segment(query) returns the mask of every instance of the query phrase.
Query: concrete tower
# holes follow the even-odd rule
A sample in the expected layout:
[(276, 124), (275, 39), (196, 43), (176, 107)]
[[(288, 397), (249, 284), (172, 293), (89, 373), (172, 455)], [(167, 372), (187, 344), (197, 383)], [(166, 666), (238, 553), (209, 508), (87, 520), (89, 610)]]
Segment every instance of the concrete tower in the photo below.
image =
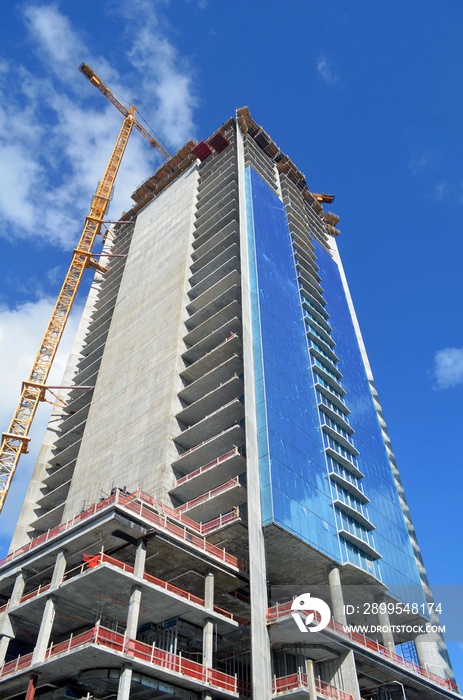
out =
[[(133, 194), (135, 204), (115, 230), (106, 272), (95, 277), (66, 373), (67, 407), (52, 416), (8, 555), (1, 563), (0, 697), (51, 700), (70, 698), (167, 698), (189, 700), (238, 697), (355, 700), (460, 698), (432, 607), (432, 598), (335, 241), (338, 217), (325, 211), (296, 166), (242, 108), (204, 143), (188, 143)], [(318, 611), (328, 604), (330, 613), (315, 632), (307, 630), (306, 617), (319, 624)], [(359, 635), (348, 626), (365, 624), (375, 631)]]

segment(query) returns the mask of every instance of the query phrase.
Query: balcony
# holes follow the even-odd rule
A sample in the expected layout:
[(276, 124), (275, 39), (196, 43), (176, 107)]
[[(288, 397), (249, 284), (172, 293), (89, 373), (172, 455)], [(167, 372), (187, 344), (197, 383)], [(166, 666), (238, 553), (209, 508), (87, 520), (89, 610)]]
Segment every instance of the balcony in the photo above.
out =
[(241, 275), (235, 270), (233, 270), (213, 284), (207, 289), (197, 296), (188, 305), (186, 309), (189, 315), (192, 315), (208, 304), (214, 299), (218, 297), (230, 287), (235, 285), (240, 287)]
[(355, 508), (346, 503), (338, 498), (333, 499), (333, 504), (340, 510), (355, 520), (369, 531), (375, 530), (375, 527), (366, 516)]
[(349, 439), (343, 435), (337, 430), (325, 422), (323, 422), (321, 427), (324, 432), (329, 436), (336, 440), (341, 446), (354, 456), (358, 456), (360, 453)]
[(213, 391), (217, 387), (231, 379), (235, 375), (240, 375), (243, 371), (243, 361), (239, 355), (234, 354), (229, 358), (187, 386), (179, 392), (178, 396), (181, 401), (191, 404)]
[(176, 512), (181, 513), (198, 522), (202, 522), (210, 520), (219, 513), (229, 512), (235, 507), (243, 505), (247, 498), (246, 487), (241, 481), (238, 475), (228, 481), (176, 508)]
[(363, 539), (353, 534), (349, 531), (345, 529), (339, 529), (338, 532), (340, 537), (354, 545), (356, 547), (364, 552), (370, 557), (375, 560), (382, 559), (381, 555), (367, 542)]
[(332, 480), (343, 488), (364, 504), (369, 503), (369, 498), (365, 495), (363, 491), (359, 489), (356, 485), (341, 475), (334, 471), (330, 471), (329, 475)]
[(193, 425), (220, 408), (220, 407), (234, 399), (241, 397), (244, 392), (244, 385), (242, 380), (235, 374), (228, 380), (218, 386), (195, 402), (189, 405), (176, 415), (176, 419), (189, 426)]
[(192, 364), (209, 352), (215, 348), (222, 342), (228, 338), (233, 334), (238, 334), (241, 330), (241, 322), (236, 316), (225, 323), (200, 341), (186, 350), (182, 355), (182, 359), (188, 364)]
[(214, 284), (224, 278), (228, 274), (233, 271), (240, 271), (240, 262), (238, 256), (232, 255), (229, 259), (222, 263), (221, 265), (192, 287), (188, 293), (189, 299), (194, 300), (201, 294), (208, 289)]
[(185, 335), (183, 340), (187, 346), (192, 346), (204, 339), (213, 332), (232, 319), (241, 317), (241, 306), (239, 300), (234, 300), (230, 303), (219, 310), (206, 320)]
[(221, 266), (233, 258), (239, 259), (239, 247), (238, 243), (234, 242), (229, 244), (227, 248), (216, 253), (216, 256), (201, 266), (197, 265), (193, 265), (192, 275), (189, 280), (192, 288), (194, 287), (203, 281)]
[(313, 371), (317, 374), (333, 389), (335, 393), (341, 397), (343, 397), (346, 395), (346, 391), (344, 389), (337, 380), (331, 373), (313, 362), (312, 367)]
[(318, 409), (332, 420), (338, 423), (340, 427), (344, 430), (349, 434), (353, 434), (354, 431), (347, 419), (347, 413), (348, 409), (344, 412), (340, 410), (337, 406), (333, 405), (329, 405), (328, 401), (325, 396), (323, 401), (319, 399), (318, 404)]
[[(202, 246), (195, 251), (194, 260), (190, 267), (192, 275), (200, 270), (210, 263), (232, 246), (233, 244), (238, 245), (238, 237), (236, 233), (231, 233), (225, 238), (220, 240), (212, 247), (207, 243)], [(231, 220), (237, 219), (237, 211), (232, 211), (229, 216), (219, 223), (223, 226)], [(220, 232), (220, 226), (218, 223), (217, 228)]]
[[(273, 679), (272, 686), (272, 696), (275, 698), (291, 698), (291, 700), (312, 700), (309, 691), (309, 679), (306, 673), (297, 673), (287, 676)], [(318, 679), (315, 679), (315, 686), (317, 694), (317, 698), (333, 700), (354, 700), (352, 695)]]
[(238, 399), (234, 399), (204, 418), (200, 421), (186, 429), (173, 439), (177, 444), (186, 449), (191, 449), (216, 435), (242, 420), (244, 416), (244, 407), (242, 402)]
[(357, 465), (357, 462), (353, 456), (349, 459), (341, 453), (334, 449), (330, 446), (325, 447), (325, 452), (339, 462), (343, 466), (347, 468), (356, 477), (361, 479), (364, 478), (364, 474), (360, 470)]
[[(98, 625), (88, 630), (49, 647), (46, 652), (44, 661), (34, 665), (34, 669), (40, 668), (42, 682), (46, 682), (48, 674), (56, 678), (62, 674), (63, 667), (70, 668), (78, 675), (79, 670), (87, 667), (110, 666), (115, 662), (121, 664), (130, 656), (135, 669), (149, 674), (155, 671), (156, 677), (199, 692), (212, 689), (220, 697), (238, 697), (237, 678), (215, 669), (207, 668), (201, 664), (136, 640)], [(2, 665), (0, 672), (0, 682), (28, 669), (32, 664), (32, 654), (27, 654)]]
[(342, 395), (338, 396), (334, 389), (327, 383), (324, 383), (322, 378), (316, 375), (315, 378), (315, 386), (317, 390), (335, 406), (345, 413), (349, 413), (349, 410), (344, 403)]
[[(139, 626), (150, 623), (160, 623), (167, 619), (179, 617), (193, 625), (203, 626), (205, 616), (212, 616), (220, 634), (226, 634), (238, 627), (238, 623), (231, 612), (217, 605), (210, 609), (206, 609), (204, 599), (165, 580), (145, 572), (142, 577), (135, 577), (133, 566), (101, 552), (97, 554), (83, 554), (83, 563), (66, 571), (62, 582), (51, 589), (51, 584), (43, 584), (23, 596), (17, 605), (12, 607), (10, 601), (7, 605), (9, 612), (14, 613), (17, 619), (26, 619), (29, 626), (39, 627), (45, 602), (50, 592), (56, 595), (66, 605), (77, 606), (81, 609), (80, 618), (81, 627), (93, 624), (95, 611), (88, 603), (89, 599), (98, 598), (101, 591), (117, 587), (118, 597), (112, 601), (112, 616), (116, 619), (123, 619), (126, 612), (126, 601), (135, 582), (142, 590), (144, 605), (140, 613)], [(75, 618), (64, 617), (55, 621), (54, 630), (55, 638), (61, 638), (71, 633), (75, 628)]]
[(188, 501), (217, 487), (225, 481), (237, 476), (245, 471), (245, 459), (239, 448), (235, 447), (233, 449), (209, 463), (204, 465), (179, 479), (170, 493), (176, 497)]
[(222, 364), (234, 355), (241, 354), (242, 350), (242, 342), (240, 337), (235, 333), (229, 335), (226, 339), (218, 343), (215, 348), (206, 353), (200, 358), (183, 370), (180, 376), (185, 380), (189, 382), (193, 382), (197, 380), (213, 369)]
[(47, 467), (48, 476), (44, 479), (44, 483), (48, 488), (52, 490), (62, 484), (70, 481), (72, 477), (76, 461), (75, 459), (74, 459), (62, 466), (56, 465), (51, 465)]
[(225, 290), (219, 293), (219, 295), (213, 299), (189, 317), (185, 322), (186, 327), (190, 330), (195, 329), (215, 315), (219, 313), (227, 307), (231, 302), (240, 300), (240, 287), (236, 284), (234, 284)]
[(201, 552), (212, 560), (228, 566), (233, 571), (245, 571), (246, 567), (244, 563), (224, 550), (207, 542), (203, 534), (207, 527), (207, 534), (213, 532), (215, 527), (221, 527), (224, 518), (217, 518), (217, 524), (207, 523), (202, 526), (168, 508), (140, 490), (133, 494), (127, 496), (118, 490), (111, 496), (95, 504), (70, 520), (60, 524), (33, 539), (22, 547), (3, 558), (0, 562), (1, 567), (36, 548), (47, 545), (50, 541), (54, 541), (66, 532), (79, 528), (82, 523), (87, 523), (100, 516), (107, 517), (116, 509), (144, 526), (163, 533), (171, 539), (196, 552)]
[(69, 480), (61, 484), (56, 488), (47, 492), (38, 500), (38, 504), (40, 509), (44, 509), (51, 510), (57, 506), (63, 503), (67, 495), (71, 482), (70, 478)]
[[(425, 679), (438, 686), (453, 693), (458, 693), (458, 687), (452, 680), (442, 678), (409, 661), (396, 653), (389, 650), (374, 640), (350, 629), (332, 618), (323, 632), (318, 632), (312, 635), (314, 643), (319, 634), (321, 639), (330, 637), (341, 642), (343, 647), (347, 641), (354, 650), (358, 649), (367, 652), (377, 659), (388, 662), (398, 669), (406, 671), (411, 677), (416, 676)], [(279, 622), (286, 628), (286, 622), (290, 625), (292, 642), (296, 642), (298, 638), (297, 628), (292, 617), (291, 602), (276, 605), (268, 610), (267, 618), (269, 626)], [(313, 619), (320, 621), (320, 616), (315, 611)], [(283, 637), (287, 641), (287, 632), (282, 630)], [(301, 642), (306, 641), (300, 632)], [(305, 611), (309, 613), (314, 611)]]
[(240, 446), (244, 443), (245, 435), (244, 430), (238, 423), (221, 432), (193, 448), (182, 453), (172, 464), (173, 468), (184, 474), (190, 473), (204, 464), (211, 462), (216, 459), (221, 455), (232, 450), (235, 445)]

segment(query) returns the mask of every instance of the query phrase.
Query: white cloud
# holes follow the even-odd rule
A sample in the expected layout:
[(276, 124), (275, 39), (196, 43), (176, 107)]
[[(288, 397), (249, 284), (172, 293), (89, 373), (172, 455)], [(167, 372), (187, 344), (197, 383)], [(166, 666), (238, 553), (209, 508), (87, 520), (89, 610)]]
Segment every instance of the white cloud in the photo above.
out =
[(422, 155), (418, 156), (412, 156), (408, 162), (408, 166), (411, 171), (414, 175), (418, 175), (422, 173), (436, 158), (436, 154), (432, 151), (425, 151)]
[[(147, 121), (154, 125), (159, 137), (175, 149), (191, 136), (194, 130), (193, 111), (196, 104), (193, 87), (192, 71), (168, 37), (168, 28), (162, 26), (160, 10), (165, 3), (135, 0), (129, 5), (111, 6), (111, 12), (126, 15), (124, 42), (129, 63), (124, 81), (105, 58), (94, 53), (84, 34), (76, 31), (68, 17), (55, 3), (23, 5), (23, 16), (29, 33), (30, 43), (39, 59), (32, 72), (21, 65), (11, 66), (2, 60), (0, 69), (0, 236), (45, 241), (69, 250), (75, 247), (97, 183), (102, 177), (122, 122), (122, 115), (79, 74), (76, 68), (83, 61), (88, 62), (114, 91), (132, 97), (132, 86)], [(160, 157), (136, 131), (129, 142), (118, 178), (110, 216), (117, 219), (121, 212), (131, 207), (130, 193), (159, 165)]]
[(432, 193), (432, 198), (438, 201), (442, 201), (446, 195), (449, 189), (448, 183), (444, 180), (437, 183), (436, 184)]
[[(157, 16), (153, 10), (144, 13), (145, 25), (139, 28), (133, 39), (132, 48), (128, 55), (134, 67), (143, 78), (143, 111), (150, 110), (156, 130), (171, 146), (178, 147), (191, 137), (194, 131), (193, 113), (198, 101), (194, 92), (193, 71), (186, 61), (180, 57), (176, 48), (163, 32)], [(143, 8), (147, 7), (142, 0), (135, 4)]]
[(317, 61), (317, 71), (318, 75), (323, 81), (332, 86), (336, 85), (339, 81), (339, 77), (329, 65), (327, 60), (325, 56), (320, 56)]
[(446, 348), (436, 352), (434, 359), (434, 374), (436, 381), (436, 385), (438, 389), (443, 389), (452, 388), (457, 386), (463, 384), (463, 348)]

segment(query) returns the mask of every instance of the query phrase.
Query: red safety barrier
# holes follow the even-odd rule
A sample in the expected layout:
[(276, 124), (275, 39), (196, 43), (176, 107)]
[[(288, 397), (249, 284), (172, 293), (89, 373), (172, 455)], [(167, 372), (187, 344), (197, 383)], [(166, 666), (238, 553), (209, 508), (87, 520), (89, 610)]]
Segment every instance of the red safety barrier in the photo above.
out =
[[(272, 690), (273, 694), (286, 693), (293, 690), (302, 689), (308, 689), (308, 675), (300, 672), (286, 676), (274, 679), (272, 685)], [(318, 693), (331, 700), (354, 700), (352, 695), (329, 684), (323, 681), (316, 679), (315, 686)]]
[(136, 493), (127, 495), (117, 491), (109, 497), (96, 504), (72, 519), (50, 530), (46, 533), (36, 538), (0, 561), (0, 567), (11, 560), (66, 531), (70, 528), (106, 508), (115, 504), (142, 517), (164, 531), (204, 552), (239, 571), (247, 570), (245, 563), (221, 549), (207, 542), (204, 538), (204, 534), (209, 534), (216, 528), (221, 526), (226, 521), (217, 518), (204, 525), (201, 525), (159, 502), (139, 489)]
[(218, 486), (208, 492), (197, 497), (176, 508), (175, 511), (177, 513), (183, 513), (184, 510), (190, 509), (195, 506), (212, 499), (219, 494), (232, 488), (235, 486), (239, 485), (239, 477), (237, 476)]
[[(70, 639), (48, 647), (45, 656), (45, 662), (62, 653), (66, 653), (79, 647), (93, 643), (116, 652), (123, 653), (139, 660), (188, 677), (203, 683), (207, 683), (216, 688), (234, 693), (237, 693), (237, 680), (235, 676), (231, 676), (215, 669), (210, 669), (196, 662), (184, 658), (179, 654), (174, 654), (137, 640), (129, 639), (124, 635), (97, 625), (91, 629), (76, 636), (71, 635)], [(5, 664), (0, 670), (0, 678), (13, 674), (30, 666), (32, 662), (32, 652)]]
[(193, 478), (194, 478), (206, 471), (213, 468), (222, 462), (236, 455), (241, 454), (238, 447), (233, 447), (235, 448), (217, 458), (186, 475), (177, 480), (175, 487), (187, 482)]
[[(458, 685), (449, 679), (445, 679), (434, 674), (411, 662), (399, 655), (389, 650), (375, 641), (361, 634), (353, 632), (347, 629), (342, 624), (331, 619), (327, 626), (327, 628), (359, 645), (385, 657), (398, 664), (427, 679), (436, 684), (453, 691), (458, 692)], [(292, 611), (291, 607), (292, 601), (281, 604), (277, 603), (276, 605), (268, 609), (267, 615), (267, 619), (269, 623), (290, 615)], [(320, 621), (320, 616), (315, 611), (314, 618)]]

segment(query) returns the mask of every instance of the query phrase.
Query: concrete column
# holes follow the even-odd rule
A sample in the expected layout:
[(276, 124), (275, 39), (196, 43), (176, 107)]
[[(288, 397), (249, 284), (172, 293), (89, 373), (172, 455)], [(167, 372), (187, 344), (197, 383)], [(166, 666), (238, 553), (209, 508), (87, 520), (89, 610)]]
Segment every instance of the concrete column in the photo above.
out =
[(54, 569), (51, 582), (51, 588), (59, 585), (63, 580), (64, 575), (66, 567), (66, 562), (65, 551), (59, 551), (56, 557)]
[(147, 545), (147, 541), (143, 538), (138, 542), (137, 547), (134, 565), (134, 575), (140, 577), (138, 578), (143, 578), (145, 572), (145, 568)]
[[(378, 612), (378, 622), (382, 629), (382, 638), (383, 646), (387, 648), (390, 652), (395, 652), (395, 644), (393, 634), (391, 630), (391, 625), (389, 615), (387, 611), (387, 603), (384, 595), (375, 596), (375, 602), (377, 602), (379, 607)], [(384, 608), (382, 611), (380, 607)]]
[[(36, 663), (44, 660), (50, 639), (56, 610), (56, 600), (54, 596), (49, 596), (46, 601), (41, 623), (33, 656), (32, 663)], [(58, 552), (56, 559), (51, 581), (51, 588), (56, 587), (62, 582), (64, 576), (66, 565), (65, 551), (63, 550)]]
[(351, 650), (342, 655), (340, 659), (340, 670), (343, 682), (344, 691), (351, 694), (355, 700), (361, 700), (360, 692), (355, 662), (354, 652)]
[(46, 601), (41, 623), (35, 648), (33, 653), (32, 664), (43, 661), (44, 660), (50, 639), (56, 610), (56, 600), (54, 596), (50, 596)]
[(452, 670), (447, 661), (447, 650), (440, 634), (434, 633), (426, 633), (417, 636), (414, 641), (417, 654), (420, 666), (426, 670), (443, 678), (448, 678), (452, 679)]
[(214, 626), (212, 618), (207, 618), (203, 630), (203, 665), (207, 668), (212, 668), (213, 658), (213, 644)]
[(127, 664), (122, 667), (118, 687), (117, 700), (129, 700), (130, 696), (131, 683), (132, 679), (132, 666), (129, 664)]
[(13, 618), (9, 614), (10, 609), (15, 607), (18, 605), (23, 594), (26, 581), (26, 575), (22, 572), (20, 572), (15, 581), (7, 610), (3, 614), (0, 620), (0, 663), (3, 663), (8, 649), (10, 639), (15, 637), (15, 626)]
[(205, 583), (204, 602), (206, 609), (213, 610), (214, 602), (214, 574), (211, 570), (207, 575), (205, 579)]
[(8, 649), (11, 637), (5, 635), (0, 638), (0, 666), (4, 663)]
[(27, 580), (27, 576), (24, 572), (20, 572), (16, 578), (10, 600), (9, 608), (14, 607), (19, 604), (21, 598), (24, 592), (25, 585)]
[(126, 634), (129, 639), (136, 639), (140, 609), (142, 589), (141, 586), (135, 585), (132, 589), (129, 604), (127, 620)]
[(309, 700), (317, 700), (317, 694), (315, 680), (313, 661), (310, 659), (306, 659), (305, 666), (305, 670), (307, 677), (307, 686), (309, 694)]
[(344, 625), (347, 625), (347, 620), (344, 607), (344, 601), (339, 568), (332, 568), (328, 575), (332, 606), (332, 613), (335, 621)]

